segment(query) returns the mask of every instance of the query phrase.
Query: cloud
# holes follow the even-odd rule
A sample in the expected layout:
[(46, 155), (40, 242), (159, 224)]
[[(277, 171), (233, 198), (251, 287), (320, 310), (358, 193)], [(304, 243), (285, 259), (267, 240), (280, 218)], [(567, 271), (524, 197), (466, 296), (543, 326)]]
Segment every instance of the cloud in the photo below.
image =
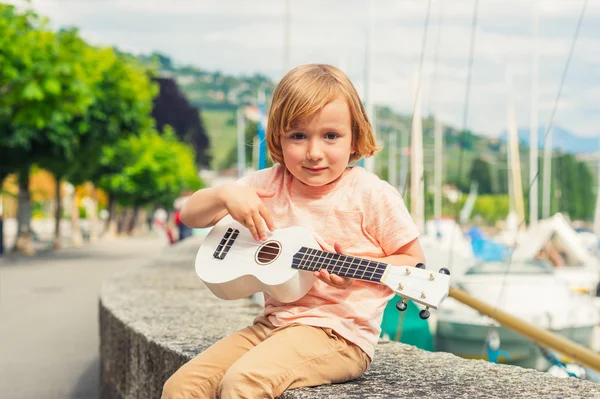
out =
[[(169, 54), (177, 64), (192, 64), (205, 69), (237, 74), (265, 73), (277, 80), (283, 73), (285, 0), (246, 1), (242, 0), (171, 0), (167, 2), (156, 0), (33, 0), (33, 7), (40, 13), (49, 17), (56, 27), (68, 25), (78, 26), (83, 36), (93, 43), (116, 46), (135, 53), (157, 51)], [(467, 125), (470, 129), (494, 136), (505, 130), (507, 92), (505, 77), (507, 67), (512, 71), (518, 125), (528, 127), (530, 112), (533, 6), (537, 3), (539, 30), (538, 38), (539, 66), (540, 124), (549, 115), (559, 84), (583, 1), (545, 0), (480, 0)], [(325, 62), (337, 65), (346, 71), (361, 93), (364, 88), (366, 30), (369, 12), (369, 0), (290, 0), (290, 65), (312, 62)], [(372, 98), (377, 102), (406, 113), (413, 109), (414, 76), (419, 66), (427, 1), (374, 0)], [(432, 0), (422, 75), (423, 111), (433, 110), (448, 122), (461, 128), (464, 105), (473, 1), (450, 1)], [(599, 119), (600, 55), (600, 0), (588, 0), (586, 12), (555, 120), (579, 135), (600, 135)], [(23, 6), (24, 1), (12, 1)]]

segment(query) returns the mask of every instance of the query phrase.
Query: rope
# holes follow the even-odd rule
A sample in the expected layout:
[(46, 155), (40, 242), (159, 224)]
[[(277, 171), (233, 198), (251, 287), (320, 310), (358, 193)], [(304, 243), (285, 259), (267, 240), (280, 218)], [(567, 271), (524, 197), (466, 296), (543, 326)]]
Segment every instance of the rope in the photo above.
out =
[[(418, 77), (417, 88), (414, 99), (413, 106), (413, 110), (411, 120), (411, 125), (416, 109), (417, 101), (416, 101), (420, 93), (422, 70), (424, 59), (427, 36), (429, 25), (431, 5), (431, 0), (428, 0), (426, 13), (426, 17), (424, 22), (422, 42), (422, 48), (420, 56), (418, 72)], [(403, 197), (406, 197), (406, 195), (408, 184), (408, 178), (410, 174), (410, 163), (405, 177), (403, 191)], [(423, 174), (421, 177), (421, 182), (423, 179)]]
[[(463, 143), (466, 136), (467, 122), (469, 106), (471, 82), (472, 70), (474, 54), (476, 33), (476, 28), (478, 20), (478, 8), (479, 0), (475, 0), (474, 5), (471, 30), (470, 45), (468, 63), (467, 79), (466, 83), (464, 104), (462, 122), (462, 130), (459, 145), (460, 145), (456, 179), (459, 179), (462, 173), (462, 167), (464, 160), (464, 147)], [(452, 230), (449, 251), (448, 265), (452, 265), (453, 249), (454, 245), (455, 229)], [(457, 199), (455, 209), (455, 220), (458, 224), (459, 216), (459, 201)]]

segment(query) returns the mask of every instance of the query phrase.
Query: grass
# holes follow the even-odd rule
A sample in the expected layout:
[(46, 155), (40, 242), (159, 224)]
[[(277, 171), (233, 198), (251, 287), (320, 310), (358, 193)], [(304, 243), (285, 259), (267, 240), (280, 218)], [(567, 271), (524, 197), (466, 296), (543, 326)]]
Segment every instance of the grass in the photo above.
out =
[(219, 170), (228, 166), (223, 164), (228, 155), (236, 145), (237, 136), (236, 117), (235, 111), (231, 110), (202, 110), (201, 115), (206, 133), (210, 140), (211, 145), (210, 152), (212, 156), (211, 168), (214, 170)]
[[(211, 146), (210, 150), (212, 157), (211, 168), (214, 170), (221, 170), (234, 165), (228, 165), (227, 159), (231, 152), (235, 150), (237, 138), (236, 115), (235, 110), (215, 109), (206, 109), (201, 111), (201, 117), (203, 121), (205, 130), (210, 139)], [(444, 169), (445, 181), (453, 183), (456, 181), (456, 174), (458, 171), (459, 149), (455, 146), (444, 148)], [(469, 173), (473, 159), (480, 155), (489, 153), (485, 148), (478, 148), (474, 150), (465, 150), (463, 155), (461, 175), (465, 178)], [(424, 167), (429, 179), (432, 179), (433, 161), (433, 137), (426, 136), (424, 139), (424, 159), (425, 163)], [(377, 154), (377, 162), (381, 167), (388, 162), (386, 135), (380, 138), (384, 143), (384, 147), (382, 151)], [(397, 168), (400, 168), (400, 156), (398, 156)]]

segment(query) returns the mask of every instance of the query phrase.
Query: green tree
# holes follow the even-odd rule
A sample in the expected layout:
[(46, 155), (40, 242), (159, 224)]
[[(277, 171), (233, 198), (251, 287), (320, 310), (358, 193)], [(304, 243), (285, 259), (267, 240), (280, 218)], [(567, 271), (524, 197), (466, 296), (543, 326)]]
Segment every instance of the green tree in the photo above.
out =
[(174, 200), (185, 191), (197, 190), (202, 187), (194, 160), (195, 155), (193, 150), (189, 145), (181, 143), (171, 129), (167, 128), (162, 135), (154, 130), (147, 131), (138, 136), (131, 136), (121, 140), (111, 147), (104, 147), (104, 152), (101, 162), (105, 165), (119, 165), (119, 171), (102, 176), (98, 185), (120, 204), (133, 207), (135, 215), (140, 207), (150, 204), (155, 204), (170, 208)]
[[(45, 155), (40, 161), (43, 167), (53, 172), (58, 182), (64, 178), (77, 185), (87, 181), (96, 181), (106, 171), (101, 168), (100, 160), (104, 146), (113, 145), (117, 140), (147, 129), (152, 125), (151, 111), (153, 98), (156, 92), (156, 86), (150, 82), (148, 71), (135, 59), (116, 54), (112, 49), (98, 49), (91, 47), (86, 47), (87, 64), (98, 76), (93, 87), (94, 101), (85, 113), (65, 123), (66, 131), (71, 133), (73, 145), (72, 153), (59, 156), (52, 154)], [(57, 198), (55, 236), (59, 237), (61, 207), (60, 196), (57, 190)]]
[(577, 161), (572, 154), (562, 154), (554, 158), (552, 168), (552, 178), (553, 176), (552, 189), (553, 195), (551, 199), (551, 206), (552, 212), (562, 212), (568, 214), (571, 219), (576, 219), (589, 220), (593, 218), (595, 202), (595, 199), (593, 191), (594, 183), (592, 175), (589, 169), (585, 163)]
[(509, 208), (509, 202), (508, 195), (483, 195), (477, 197), (473, 210), (473, 215), (480, 215), (488, 224), (493, 224), (499, 220), (504, 219), (508, 216)]
[(492, 194), (492, 182), (489, 163), (479, 157), (473, 160), (470, 173), (469, 174), (469, 180), (478, 182), (478, 192), (481, 194)]
[(61, 156), (72, 154), (74, 141), (65, 123), (85, 113), (94, 100), (89, 82), (95, 78), (86, 66), (83, 43), (74, 31), (66, 31), (56, 34), (46, 29), (46, 22), (31, 11), (20, 13), (12, 6), (0, 5), (0, 97), (0, 153), (10, 155), (6, 161), (2, 161), (2, 176), (11, 173), (19, 173), (18, 244), (25, 249), (29, 248), (31, 208), (28, 189), (30, 167), (43, 153)]

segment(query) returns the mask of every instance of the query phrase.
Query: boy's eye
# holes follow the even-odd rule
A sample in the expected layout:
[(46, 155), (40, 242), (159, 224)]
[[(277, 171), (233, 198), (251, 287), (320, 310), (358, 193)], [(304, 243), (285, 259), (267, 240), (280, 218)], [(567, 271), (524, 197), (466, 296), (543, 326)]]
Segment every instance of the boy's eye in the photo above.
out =
[(290, 138), (293, 140), (301, 140), (305, 138), (305, 134), (301, 133), (295, 133), (290, 136)]
[(326, 139), (330, 140), (334, 140), (338, 138), (339, 137), (338, 134), (334, 133), (326, 133), (325, 136)]

